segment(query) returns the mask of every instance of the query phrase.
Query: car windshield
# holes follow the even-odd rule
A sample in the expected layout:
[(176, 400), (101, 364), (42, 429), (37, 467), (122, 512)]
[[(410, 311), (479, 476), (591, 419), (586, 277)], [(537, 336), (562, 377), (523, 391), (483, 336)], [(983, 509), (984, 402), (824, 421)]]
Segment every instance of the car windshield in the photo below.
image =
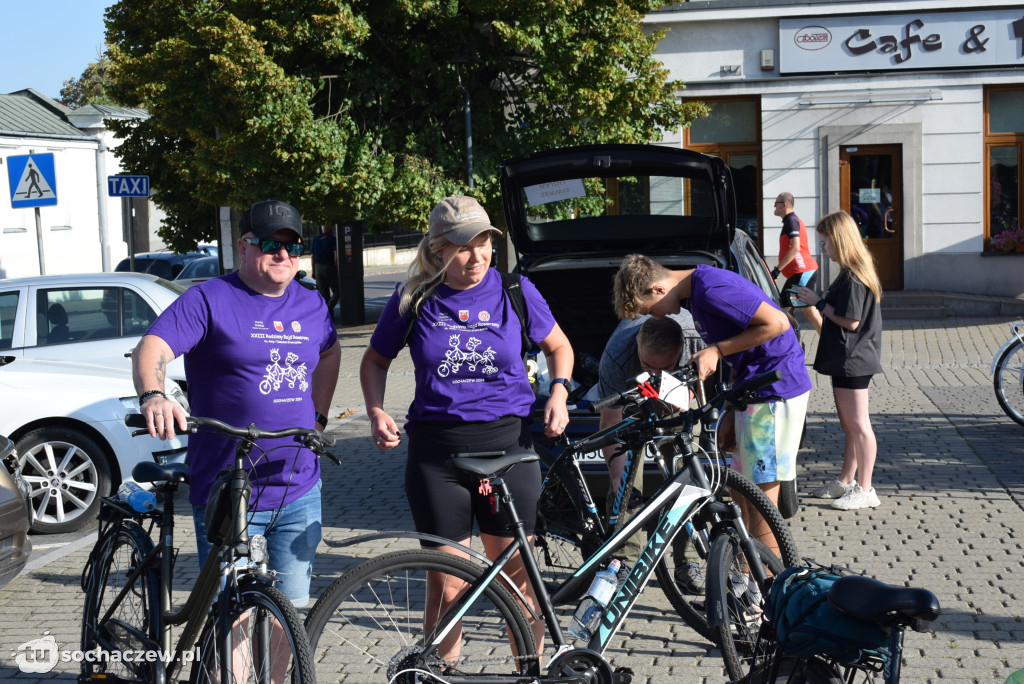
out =
[(584, 242), (639, 241), (675, 237), (681, 234), (704, 235), (717, 221), (714, 189), (709, 179), (656, 176), (634, 176), (604, 179), (595, 177), (563, 180), (524, 187), (520, 198), (527, 221), (528, 238), (533, 241)]

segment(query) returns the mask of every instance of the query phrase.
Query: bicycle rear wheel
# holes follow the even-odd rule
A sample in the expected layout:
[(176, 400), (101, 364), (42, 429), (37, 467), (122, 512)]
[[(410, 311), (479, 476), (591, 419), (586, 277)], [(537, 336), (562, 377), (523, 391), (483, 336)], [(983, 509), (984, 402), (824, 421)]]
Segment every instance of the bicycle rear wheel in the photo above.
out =
[(994, 385), (997, 401), (1008, 417), (1024, 427), (1024, 348), (1019, 340), (1006, 348), (1000, 355), (995, 364)]
[(151, 650), (159, 635), (159, 579), (155, 564), (150, 565), (134, 580), (107, 619), (103, 618), (127, 584), (129, 577), (154, 548), (152, 541), (141, 526), (132, 519), (114, 523), (114, 528), (102, 534), (83, 572), (82, 587), (86, 595), (81, 634), (81, 652), (97, 652), (97, 658), (82, 661), (81, 671), (83, 675), (102, 674), (125, 681), (151, 682), (156, 680), (156, 662), (125, 662), (119, 657), (106, 657), (128, 651), (143, 653)]
[[(294, 684), (314, 682), (315, 678), (306, 631), (303, 624), (290, 600), (278, 588), (253, 580), (244, 580), (237, 589), (232, 622), (232, 682), (290, 682)], [(197, 659), (192, 665), (189, 681), (193, 684), (212, 684), (221, 682), (220, 653), (217, 631), (220, 627), (215, 608), (204, 627), (197, 645)]]
[[(504, 675), (537, 672), (538, 657), (531, 627), (518, 600), (500, 583), (491, 583), (469, 607), (455, 626), (456, 644), (446, 645), (444, 654), (429, 655), (424, 630), (427, 572), (434, 573), (444, 586), (476, 580), (484, 570), (464, 558), (433, 550), (412, 550), (389, 553), (365, 562), (334, 582), (317, 602), (305, 621), (312, 650), (316, 655), (316, 673), (319, 682), (391, 682), (410, 684), (420, 678), (441, 681), (454, 674)], [(444, 622), (446, 616), (439, 616), (437, 624)]]
[[(713, 543), (708, 565), (709, 572), (717, 575), (720, 585), (725, 588), (725, 621), (714, 630), (714, 642), (719, 646), (730, 679), (738, 680), (754, 665), (758, 636), (763, 620), (764, 594), (750, 575), (747, 557), (735, 536), (720, 535)], [(771, 575), (777, 575), (784, 569), (781, 560), (760, 542), (754, 541), (761, 561)]]
[[(667, 554), (655, 569), (659, 584), (672, 605), (685, 622), (702, 636), (714, 642), (714, 636), (707, 623), (704, 592), (695, 592), (692, 584), (686, 581), (686, 574), (701, 576), (706, 581), (708, 574), (708, 553), (713, 542), (713, 519), (705, 507), (691, 520), (695, 529), (681, 531), (674, 543), (673, 553)], [(726, 467), (704, 464), (708, 482), (723, 483), (716, 493), (716, 501), (737, 500), (747, 510), (755, 510), (765, 519), (768, 531), (755, 539), (767, 547), (773, 537), (780, 550), (780, 563), (783, 568), (798, 564), (800, 560), (795, 541), (784, 519), (762, 489), (741, 474)], [(696, 545), (693, 534), (708, 540), (707, 546)]]

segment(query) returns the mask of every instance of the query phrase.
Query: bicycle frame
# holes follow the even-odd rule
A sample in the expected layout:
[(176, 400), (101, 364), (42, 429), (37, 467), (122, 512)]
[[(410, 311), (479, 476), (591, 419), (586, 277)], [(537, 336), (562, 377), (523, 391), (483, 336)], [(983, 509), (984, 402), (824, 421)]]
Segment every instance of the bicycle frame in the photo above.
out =
[[(194, 648), (209, 612), (220, 595), (222, 613), (226, 613), (230, 595), (223, 591), (219, 577), (238, 573), (233, 561), (248, 556), (248, 536), (246, 528), (249, 499), (242, 490), (232, 487), (231, 494), (233, 517), (229, 539), (235, 540), (231, 545), (213, 545), (195, 585), (182, 606), (172, 610), (174, 548), (173, 543), (173, 532), (174, 509), (173, 496), (166, 497), (158, 525), (159, 538), (153, 549), (132, 571), (98, 624), (106, 623), (141, 575), (159, 562), (160, 579), (158, 631), (162, 653), (172, 653), (172, 627), (184, 625), (164, 673), (167, 680), (174, 680), (184, 663), (183, 653)], [(221, 653), (226, 662), (222, 663), (222, 673), (231, 673), (231, 630), (221, 630)], [(244, 460), (252, 446), (246, 439), (236, 444), (235, 473), (244, 472)], [(143, 634), (135, 634), (154, 651), (157, 644)], [(237, 577), (228, 581), (226, 587), (237, 586)]]
[[(554, 611), (553, 602), (579, 589), (579, 585), (587, 581), (587, 572), (625, 544), (628, 538), (655, 515), (661, 515), (658, 525), (636, 563), (609, 603), (600, 625), (588, 645), (591, 650), (602, 654), (653, 574), (655, 567), (671, 546), (671, 542), (700, 505), (713, 495), (710, 491), (690, 485), (688, 470), (680, 470), (619, 530), (596, 550), (573, 575), (564, 582), (549, 596), (532, 553), (520, 553), (530, 581), (537, 595), (548, 632), (552, 637), (559, 654), (568, 646)], [(429, 646), (424, 655), (435, 656), (443, 641), (458, 625), (471, 606), (496, 579), (517, 552), (531, 547), (507, 487), (501, 477), (494, 477), (489, 482), (498, 492), (514, 533), (514, 539), (446, 613), (448, 617), (436, 626), (426, 639)], [(450, 681), (469, 682), (473, 679), (451, 676)], [(528, 606), (531, 616), (535, 619), (541, 618)], [(535, 677), (526, 677), (521, 681), (535, 681)]]

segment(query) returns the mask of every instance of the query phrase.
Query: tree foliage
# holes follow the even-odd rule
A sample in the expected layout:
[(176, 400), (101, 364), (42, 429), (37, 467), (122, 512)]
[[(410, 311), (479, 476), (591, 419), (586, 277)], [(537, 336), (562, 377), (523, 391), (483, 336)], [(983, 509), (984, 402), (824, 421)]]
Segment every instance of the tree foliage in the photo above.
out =
[(89, 104), (116, 105), (115, 101), (108, 95), (110, 60), (105, 53), (97, 56), (97, 60), (86, 67), (80, 77), (64, 80), (58, 100), (73, 110)]
[[(608, 142), (648, 142), (658, 139), (661, 129), (682, 125), (703, 112), (702, 106), (676, 102), (677, 84), (653, 56), (662, 34), (643, 31), (643, 14), (663, 3), (646, 0), (391, 0), (121, 0), (107, 11), (107, 34), (114, 83), (109, 89), (121, 104), (148, 109), (150, 119), (117, 124), (124, 166), (131, 172), (148, 173), (169, 218), (161, 237), (176, 247), (213, 237), (213, 205), (243, 207), (264, 198), (292, 201), (310, 221), (363, 217), (373, 225), (396, 223), (421, 228), (432, 205), (448, 193), (467, 192), (463, 114), (464, 87), (471, 99), (475, 194), (500, 221), (496, 166), (503, 159), (554, 146)], [(452, 63), (457, 53), (470, 60), (458, 66)]]

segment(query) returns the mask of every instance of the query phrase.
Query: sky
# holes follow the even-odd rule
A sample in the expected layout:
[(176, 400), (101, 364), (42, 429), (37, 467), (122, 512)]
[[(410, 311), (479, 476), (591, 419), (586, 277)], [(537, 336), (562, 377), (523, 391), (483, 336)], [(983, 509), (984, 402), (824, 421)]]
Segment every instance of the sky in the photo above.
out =
[(104, 10), (116, 0), (0, 0), (0, 93), (8, 93), (26, 88), (32, 88), (54, 99), (59, 97), (60, 89), (66, 79), (79, 78), (89, 63), (95, 61), (104, 48)]

